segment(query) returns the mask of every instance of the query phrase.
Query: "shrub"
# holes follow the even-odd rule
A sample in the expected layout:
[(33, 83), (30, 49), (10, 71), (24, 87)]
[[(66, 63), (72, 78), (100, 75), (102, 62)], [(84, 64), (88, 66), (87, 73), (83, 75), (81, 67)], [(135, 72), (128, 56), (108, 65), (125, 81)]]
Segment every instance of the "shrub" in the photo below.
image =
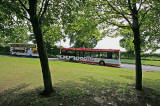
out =
[(0, 44), (0, 55), (9, 55), (10, 53), (10, 46), (7, 44)]

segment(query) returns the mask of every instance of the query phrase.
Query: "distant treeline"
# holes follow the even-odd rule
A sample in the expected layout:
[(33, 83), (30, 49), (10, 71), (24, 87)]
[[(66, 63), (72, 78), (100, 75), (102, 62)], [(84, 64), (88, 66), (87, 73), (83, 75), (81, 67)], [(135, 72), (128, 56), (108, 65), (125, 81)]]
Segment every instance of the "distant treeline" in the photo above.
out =
[(60, 52), (60, 47), (59, 47), (55, 45), (56, 46), (46, 46), (48, 55), (48, 57), (53, 57), (51, 58), (57, 57), (58, 54), (59, 56)]
[(4, 45), (5, 44), (0, 44), (0, 55), (9, 55), (10, 53), (10, 46), (6, 44)]
[[(141, 55), (141, 59), (146, 60), (160, 60), (160, 53), (142, 53)], [(135, 59), (135, 54), (134, 53), (126, 52), (121, 52), (121, 59)]]

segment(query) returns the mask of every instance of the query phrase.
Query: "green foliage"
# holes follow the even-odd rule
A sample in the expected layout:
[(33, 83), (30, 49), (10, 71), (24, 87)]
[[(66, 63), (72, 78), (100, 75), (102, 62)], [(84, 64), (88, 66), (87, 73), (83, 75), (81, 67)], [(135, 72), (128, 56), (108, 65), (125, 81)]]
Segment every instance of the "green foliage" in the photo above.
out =
[[(28, 32), (32, 33), (33, 32), (32, 29), (29, 17), (28, 17), (29, 15), (21, 5), (19, 1), (17, 0), (14, 3), (14, 0), (11, 0), (7, 1), (1, 1), (0, 8), (1, 8), (0, 13), (2, 20), (0, 20), (0, 41), (6, 43), (24, 43), (29, 41), (33, 41), (36, 44), (35, 39), (33, 34), (31, 36), (27, 35), (27, 31)], [(42, 18), (42, 30), (44, 35), (44, 40), (51, 43), (52, 45), (56, 42), (60, 41), (60, 39), (64, 39), (64, 37), (62, 34), (62, 29), (60, 26), (59, 19), (58, 21), (58, 16), (60, 13), (60, 8), (58, 8), (58, 5), (55, 5), (60, 1), (55, 1), (54, 4), (51, 0), (50, 3), (53, 3), (53, 5), (49, 5), (45, 15)], [(38, 5), (37, 10), (38, 11), (37, 14), (41, 11), (42, 12), (39, 7), (42, 2), (42, 0), (41, 0), (36, 4)], [(23, 1), (23, 2), (26, 7), (29, 8), (28, 0)]]
[[(18, 43), (27, 42), (29, 37), (27, 34), (28, 28), (24, 23), (24, 21), (22, 19), (22, 14), (24, 15), (22, 11), (19, 9), (22, 9), (18, 6), (17, 2), (12, 3), (12, 1), (8, 2), (9, 1), (0, 1), (1, 2), (0, 5), (0, 17), (1, 15), (0, 24), (0, 42), (3, 43)], [(14, 13), (13, 9), (14, 11), (15, 9), (15, 14)], [(16, 13), (17, 15), (16, 17), (15, 15)]]
[(145, 21), (144, 21), (141, 29), (143, 37), (142, 35), (142, 39), (144, 39), (144, 44), (146, 48), (146, 50), (152, 50), (152, 52), (153, 52), (160, 48), (160, 43), (159, 45), (160, 40), (160, 36), (159, 38), (160, 32), (160, 7), (157, 5), (160, 5), (160, 2), (156, 0), (155, 0), (152, 5), (153, 7), (153, 9), (149, 12), (148, 13), (145, 19)]
[(55, 57), (57, 58), (56, 54), (57, 55), (61, 54), (60, 53), (60, 47), (52, 45), (49, 44), (51, 43), (47, 44), (46, 45), (48, 56), (48, 57), (52, 58), (56, 58)]
[(129, 59), (127, 58), (131, 59), (135, 58), (134, 50), (131, 54), (131, 50), (130, 52), (128, 51), (124, 52), (121, 52), (120, 57), (121, 55), (121, 58), (127, 59), (125, 58)]
[[(160, 31), (160, 24), (159, 20), (160, 14), (159, 15), (160, 11), (160, 8), (156, 6), (160, 3), (156, 1), (155, 1), (151, 4), (153, 7), (146, 15), (144, 21), (142, 21), (140, 29), (141, 39), (141, 48), (142, 52), (144, 52), (150, 50), (153, 52), (160, 48), (159, 41), (160, 41), (159, 37)], [(125, 43), (126, 43), (125, 45), (128, 45), (127, 39), (132, 39), (133, 35), (133, 33), (131, 29), (123, 28), (124, 29), (120, 29), (120, 33), (123, 37), (123, 42), (122, 46), (120, 47), (124, 47), (127, 51), (129, 51), (128, 48), (123, 46), (124, 44)], [(145, 11), (147, 11), (143, 9), (139, 11), (139, 18), (142, 19), (142, 17), (144, 14)], [(131, 44), (130, 46), (129, 44), (130, 48), (132, 48)], [(126, 40), (126, 41), (124, 40), (125, 38)], [(127, 36), (130, 35), (132, 36)], [(147, 3), (146, 5), (148, 5)], [(122, 43), (121, 41), (120, 43)], [(158, 4), (155, 4), (156, 3)]]
[[(141, 45), (142, 51), (150, 50), (154, 51), (158, 49), (159, 47), (159, 38), (160, 24), (159, 20), (160, 14), (160, 7), (157, 5), (160, 5), (160, 2), (157, 0), (154, 1), (150, 0), (130, 0), (126, 1), (120, 0), (111, 0), (99, 1), (97, 0), (97, 8), (98, 8), (100, 12), (98, 12), (99, 17), (102, 19), (102, 23), (103, 23), (101, 27), (106, 30), (103, 31), (109, 34), (106, 35), (110, 34), (109, 36), (113, 35), (113, 37), (117, 36), (115, 35), (124, 36), (124, 40), (126, 38), (125, 36), (129, 34), (130, 35), (134, 34), (132, 30), (134, 26), (133, 23), (133, 16), (135, 12), (133, 12), (133, 7), (137, 6), (136, 7), (138, 14), (138, 24), (140, 29), (140, 33), (141, 37), (140, 36), (141, 41)], [(126, 40), (126, 44), (127, 46), (127, 42)], [(132, 47), (133, 46), (129, 47), (132, 48)], [(128, 38), (131, 39), (133, 38)]]
[(28, 30), (26, 26), (16, 26), (12, 27), (7, 27), (9, 28), (0, 29), (0, 42), (3, 43), (27, 43), (29, 40), (29, 35), (27, 34)]
[(133, 42), (134, 38), (132, 37), (129, 36), (131, 35), (126, 36), (128, 35), (124, 36), (125, 37), (121, 39), (120, 42), (120, 46), (124, 48), (130, 53), (131, 53), (132, 56), (134, 53), (134, 43)]
[(43, 25), (42, 31), (43, 29), (44, 42), (49, 43), (51, 44), (49, 45), (53, 45), (59, 41), (65, 38), (64, 34), (63, 36), (61, 29), (62, 31), (61, 27), (55, 25), (53, 26), (48, 26), (50, 27), (44, 26)]
[[(141, 53), (141, 55), (142, 59), (155, 60), (160, 60), (160, 54), (158, 53)], [(134, 54), (133, 56), (131, 55), (127, 52), (121, 52), (121, 58), (125, 58), (132, 59), (134, 58)]]
[(0, 54), (3, 55), (9, 55), (10, 53), (10, 46), (8, 45), (0, 44)]
[(57, 25), (53, 26), (48, 26), (50, 27), (45, 26), (41, 29), (43, 30), (44, 41), (47, 49), (48, 57), (56, 57), (56, 54), (57, 56), (60, 52), (60, 48), (56, 46), (55, 47), (55, 43), (56, 43), (61, 40), (64, 39), (65, 39), (65, 37), (63, 33), (62, 35), (62, 30), (60, 26), (55, 26)]
[(83, 1), (76, 0), (70, 4), (69, 3), (71, 2), (66, 3), (67, 6), (65, 6), (63, 11), (62, 12), (62, 20), (63, 28), (65, 33), (70, 39), (70, 44), (73, 44), (73, 47), (81, 47), (92, 48), (96, 46), (97, 42), (103, 38), (104, 37), (100, 32), (98, 26), (100, 20), (96, 19), (95, 14), (94, 16), (95, 10), (94, 12), (94, 7), (93, 3), (88, 1), (88, 0), (84, 3)]
[[(141, 56), (141, 61), (143, 65), (149, 65), (160, 66), (160, 54), (158, 53), (142, 53)], [(129, 63), (134, 64), (135, 62), (135, 58), (134, 60), (135, 56), (133, 55), (132, 55), (128, 52), (121, 52), (121, 62), (124, 63)]]
[[(160, 61), (154, 60), (145, 60), (147, 59), (143, 60), (143, 58), (141, 61), (143, 65), (147, 65), (160, 66)], [(135, 62), (135, 60), (133, 59), (121, 59), (121, 62), (124, 63), (134, 64)]]
[(144, 53), (140, 56), (142, 56), (142, 58), (152, 60), (160, 60), (160, 54), (158, 53)]

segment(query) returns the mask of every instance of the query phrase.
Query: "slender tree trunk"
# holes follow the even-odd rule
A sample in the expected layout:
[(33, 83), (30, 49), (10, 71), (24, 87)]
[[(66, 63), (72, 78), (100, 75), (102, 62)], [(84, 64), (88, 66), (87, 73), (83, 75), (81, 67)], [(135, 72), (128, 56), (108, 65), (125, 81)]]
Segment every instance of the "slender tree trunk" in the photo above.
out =
[(136, 63), (135, 61), (136, 69), (136, 89), (138, 90), (142, 90), (142, 70), (141, 63), (141, 59), (140, 50), (141, 52), (140, 45), (140, 38), (139, 29), (135, 29), (137, 30), (134, 30), (134, 43), (135, 49)]
[(48, 58), (46, 50), (43, 39), (41, 25), (40, 27), (40, 22), (37, 16), (33, 16), (32, 18), (31, 16), (31, 21), (33, 29), (33, 30), (36, 40), (38, 48), (38, 51), (40, 59), (42, 71), (43, 77), (44, 86), (45, 88), (43, 94), (51, 94), (49, 93), (53, 92), (52, 83), (50, 71), (48, 62)]
[(138, 90), (142, 90), (142, 73), (141, 58), (141, 53), (140, 55), (141, 51), (140, 42), (141, 44), (140, 37), (140, 33), (139, 29), (140, 29), (138, 21), (138, 12), (135, 7), (133, 10), (133, 28), (132, 28), (134, 35), (134, 43), (135, 53), (136, 59), (135, 63), (136, 67), (136, 89)]

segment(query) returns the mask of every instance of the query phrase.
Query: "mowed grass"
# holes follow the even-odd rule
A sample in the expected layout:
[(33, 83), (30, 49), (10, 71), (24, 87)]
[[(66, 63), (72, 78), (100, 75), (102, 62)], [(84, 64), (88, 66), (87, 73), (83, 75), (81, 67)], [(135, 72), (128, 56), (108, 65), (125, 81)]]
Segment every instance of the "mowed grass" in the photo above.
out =
[[(141, 61), (143, 65), (147, 65), (160, 66), (160, 61), (158, 60), (141, 60)], [(135, 64), (135, 59), (121, 59), (121, 62), (124, 63)]]
[(40, 63), (39, 59), (35, 59), (18, 57), (12, 57), (0, 56), (0, 106), (43, 106), (86, 106), (112, 106), (116, 105), (121, 106), (137, 105), (135, 106), (149, 105), (153, 106), (160, 105), (160, 72), (143, 72), (143, 91), (137, 91), (134, 89), (135, 79), (135, 71), (117, 68), (83, 64), (66, 62), (58, 61), (49, 61), (50, 65), (50, 68), (52, 76), (53, 86), (56, 93), (53, 93), (50, 97), (46, 98), (42, 97), (38, 95), (43, 89), (43, 81), (41, 71)]

